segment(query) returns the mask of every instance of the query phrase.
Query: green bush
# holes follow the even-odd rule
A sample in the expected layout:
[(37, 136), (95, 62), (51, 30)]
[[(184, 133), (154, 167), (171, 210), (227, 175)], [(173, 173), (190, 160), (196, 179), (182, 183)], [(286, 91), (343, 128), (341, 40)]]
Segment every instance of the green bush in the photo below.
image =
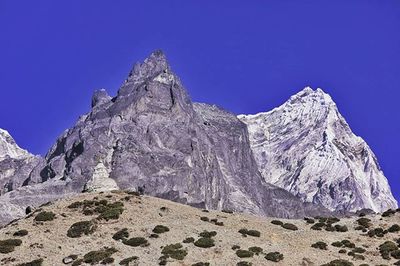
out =
[(67, 236), (71, 238), (77, 238), (82, 236), (83, 235), (88, 235), (93, 233), (96, 229), (96, 225), (91, 221), (81, 221), (71, 225), (67, 232)]
[(163, 225), (157, 225), (152, 231), (157, 234), (159, 234), (164, 233), (169, 231), (169, 228)]
[(319, 222), (314, 224), (310, 227), (312, 230), (323, 230), (321, 229), (327, 225), (324, 223)]
[(310, 246), (317, 249), (326, 250), (327, 250), (327, 244), (325, 242), (319, 241), (315, 243)]
[(395, 250), (390, 253), (392, 257), (396, 259), (400, 259), (400, 250)]
[(181, 248), (184, 247), (179, 243), (175, 244), (171, 244), (164, 247), (161, 253), (166, 257), (168, 258), (169, 257), (178, 260), (183, 260), (188, 253), (187, 254), (187, 250)]
[(351, 248), (355, 248), (355, 244), (348, 240), (343, 240), (341, 241), (344, 247)]
[(123, 240), (129, 237), (129, 233), (127, 228), (124, 228), (120, 230), (115, 233), (112, 237), (114, 240), (120, 241), (118, 240)]
[(217, 232), (215, 231), (204, 231), (198, 235), (201, 237), (204, 237), (209, 238), (213, 237), (217, 235)]
[(241, 258), (246, 258), (253, 257), (254, 255), (254, 253), (250, 251), (246, 250), (242, 250), (240, 249), (236, 251), (236, 255)]
[(238, 245), (233, 245), (232, 248), (232, 250), (235, 250), (240, 249), (240, 246)]
[(250, 262), (245, 261), (241, 261), (237, 263), (236, 266), (252, 266), (252, 263)]
[(310, 224), (314, 224), (315, 222), (315, 220), (311, 218), (306, 218), (308, 217), (304, 218), (304, 219), (306, 222), (306, 223)]
[(100, 220), (105, 220), (107, 221), (112, 219), (117, 220), (115, 219), (119, 219), (120, 215), (122, 214), (124, 210), (123, 206), (124, 206), (122, 202), (114, 202), (116, 203), (109, 204), (105, 206), (102, 208), (97, 208), (100, 213), (100, 215), (96, 218)]
[(357, 221), (359, 225), (365, 227), (365, 228), (369, 228), (371, 225), (371, 220), (367, 218), (363, 217), (361, 219), (360, 217)]
[(382, 217), (389, 217), (395, 214), (397, 212), (395, 210), (389, 209), (388, 210), (382, 213)]
[(18, 264), (17, 266), (41, 266), (43, 262), (43, 259), (41, 258), (39, 259), (37, 259), (30, 262)]
[(192, 264), (192, 266), (210, 266), (210, 263), (206, 262), (200, 262)]
[(248, 249), (248, 250), (252, 252), (257, 255), (258, 255), (263, 252), (263, 249), (261, 247), (253, 246)]
[(154, 234), (150, 234), (149, 238), (154, 238), (152, 239), (156, 238), (159, 238), (159, 236), (160, 235), (156, 234), (152, 233)]
[(114, 248), (103, 248), (103, 249), (95, 251), (92, 251), (84, 255), (83, 260), (86, 263), (93, 264), (97, 264), (108, 258), (113, 254), (117, 252), (118, 251)]
[(209, 222), (209, 218), (205, 216), (201, 216), (203, 217), (200, 217), (201, 222), (202, 221)]
[(339, 252), (339, 253), (343, 254), (348, 252), (344, 249), (340, 249)]
[(194, 243), (195, 246), (203, 248), (209, 248), (214, 246), (215, 244), (214, 245), (214, 240), (211, 238), (205, 237), (201, 237), (203, 238), (200, 238), (196, 241)]
[(139, 246), (143, 247), (148, 245), (148, 241), (145, 238), (141, 237), (134, 237), (132, 238), (123, 240), (123, 244), (135, 247), (139, 247)]
[(379, 246), (379, 250), (381, 254), (381, 256), (385, 259), (390, 259), (390, 253), (394, 251), (398, 250), (398, 246), (394, 242), (390, 241), (385, 241), (384, 243)]
[(183, 243), (192, 243), (196, 240), (192, 237), (189, 237), (184, 240), (183, 239)]
[(281, 225), (279, 226), (283, 225), (283, 222), (278, 220), (272, 220), (271, 223), (275, 225)]
[(295, 225), (290, 223), (286, 223), (282, 225), (282, 227), (288, 230), (290, 230), (294, 231), (298, 230), (298, 227)]
[(119, 262), (119, 265), (128, 266), (129, 266), (131, 262), (136, 261), (140, 258), (136, 256), (131, 256), (133, 257), (129, 257), (124, 259)]
[(353, 263), (346, 260), (341, 259), (338, 259), (334, 260), (326, 264), (321, 265), (323, 266), (354, 266), (354, 264)]
[(2, 254), (6, 254), (14, 251), (16, 246), (20, 246), (22, 243), (23, 242), (19, 239), (8, 239), (6, 240), (0, 240), (0, 253)]
[(255, 237), (260, 237), (260, 235), (261, 235), (259, 231), (255, 230), (250, 230), (246, 229), (242, 228), (244, 229), (240, 229), (238, 232), (242, 234), (243, 236), (247, 236), (247, 235)]
[(357, 247), (353, 249), (352, 252), (355, 253), (365, 253), (366, 251), (366, 249), (359, 247)]
[(265, 259), (270, 260), (268, 261), (278, 262), (284, 259), (283, 253), (282, 255), (280, 252), (271, 252), (267, 254), (266, 253)]
[(18, 236), (20, 237), (28, 235), (28, 231), (24, 229), (20, 230), (19, 230), (15, 232), (14, 232), (13, 236)]
[(222, 212), (230, 214), (233, 214), (233, 211), (232, 210), (224, 209), (223, 208)]
[(392, 225), (390, 228), (389, 226), (388, 232), (399, 232), (400, 230), (400, 226), (397, 224)]
[(41, 222), (46, 221), (50, 221), (54, 220), (55, 216), (56, 216), (53, 212), (49, 212), (44, 211), (40, 212), (40, 213), (36, 215), (35, 220), (36, 221)]
[(114, 258), (110, 257), (108, 257), (104, 259), (101, 261), (101, 264), (110, 264), (114, 262)]
[(338, 241), (336, 241), (331, 244), (331, 245), (335, 247), (342, 247), (343, 246), (342, 242)]
[(384, 228), (373, 228), (375, 229), (370, 229), (367, 234), (368, 234), (369, 237), (384, 237), (384, 235), (389, 231), (382, 229)]
[(335, 230), (338, 232), (346, 232), (348, 231), (348, 227), (345, 225), (340, 225), (338, 224), (334, 226)]

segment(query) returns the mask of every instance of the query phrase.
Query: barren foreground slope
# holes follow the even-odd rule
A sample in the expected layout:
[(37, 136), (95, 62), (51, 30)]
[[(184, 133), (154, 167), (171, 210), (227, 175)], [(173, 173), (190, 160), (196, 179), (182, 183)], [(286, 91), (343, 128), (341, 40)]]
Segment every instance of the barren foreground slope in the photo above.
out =
[[(397, 241), (400, 227), (393, 225), (399, 222), (400, 214), (395, 212), (387, 212), (383, 215), (366, 216), (357, 222), (359, 217), (342, 219), (338, 221), (333, 219), (307, 220), (280, 220), (284, 225), (272, 218), (262, 218), (243, 214), (203, 210), (165, 200), (119, 191), (102, 193), (88, 193), (65, 199), (41, 207), (26, 217), (0, 229), (0, 265), (96, 265), (100, 264), (117, 265), (283, 265), (322, 265), (338, 259), (346, 260), (331, 265), (393, 265), (400, 257)], [(379, 248), (386, 241), (391, 241)]]

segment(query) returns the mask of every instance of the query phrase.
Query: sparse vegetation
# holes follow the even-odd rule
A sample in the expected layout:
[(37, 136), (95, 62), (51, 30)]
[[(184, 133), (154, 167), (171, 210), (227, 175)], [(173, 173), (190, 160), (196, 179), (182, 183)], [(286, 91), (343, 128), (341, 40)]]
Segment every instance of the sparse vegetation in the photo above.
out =
[(109, 261), (110, 256), (116, 252), (118, 251), (114, 248), (109, 248), (107, 247), (100, 250), (94, 251), (92, 251), (84, 255), (83, 260), (86, 263), (92, 264), (97, 264), (99, 263), (104, 264), (108, 261)]
[(22, 243), (23, 242), (19, 239), (9, 239), (5, 240), (1, 240), (0, 243), (0, 253), (5, 254), (13, 252), (15, 249), (15, 247), (20, 246)]
[(23, 229), (21, 230), (17, 230), (19, 231), (14, 232), (13, 236), (17, 236), (20, 237), (28, 235), (28, 231)]
[(129, 233), (127, 228), (124, 228), (120, 230), (115, 233), (112, 238), (117, 241), (127, 239), (129, 237)]
[(270, 260), (268, 261), (278, 262), (284, 259), (283, 253), (282, 255), (280, 252), (271, 252), (266, 254), (265, 259)]
[(131, 262), (137, 261), (140, 258), (136, 256), (131, 256), (133, 257), (129, 257), (124, 259), (120, 261), (119, 265), (128, 266), (129, 266)]
[(272, 220), (271, 223), (275, 225), (279, 225), (279, 226), (283, 225), (283, 222), (278, 220)]
[(327, 244), (325, 242), (319, 241), (315, 243), (310, 246), (317, 249), (326, 250), (327, 250)]
[(215, 231), (204, 231), (198, 235), (201, 237), (210, 238), (216, 236), (217, 234), (217, 232)]
[(56, 215), (52, 212), (49, 212), (44, 211), (40, 212), (40, 213), (36, 215), (35, 220), (35, 221), (42, 222), (46, 221), (50, 221), (54, 220), (54, 219)]
[(372, 224), (371, 225), (371, 220), (365, 217), (361, 217), (363, 218), (359, 218), (357, 221), (357, 222), (359, 225), (364, 227), (365, 228), (369, 228)]
[(400, 226), (397, 224), (393, 224), (392, 226), (388, 228), (388, 232), (392, 232), (391, 233), (395, 232), (399, 232), (400, 230)]
[(214, 245), (214, 240), (212, 238), (206, 237), (202, 237), (200, 238), (196, 241), (194, 243), (195, 246), (203, 248), (209, 248), (214, 246), (215, 244)]
[(252, 263), (250, 262), (245, 261), (241, 261), (237, 263), (236, 266), (252, 266)]
[(17, 266), (41, 266), (43, 262), (43, 260), (41, 257), (40, 259), (36, 259), (30, 262), (18, 264)]
[(192, 266), (210, 266), (210, 263), (206, 262), (199, 262), (192, 264)]
[(261, 247), (255, 246), (253, 246), (248, 249), (248, 250), (252, 252), (257, 255), (258, 255), (263, 252), (263, 249)]
[(123, 240), (123, 244), (135, 247), (139, 247), (139, 246), (143, 247), (148, 245), (149, 244), (147, 240), (145, 238), (141, 237), (134, 237), (132, 238)]
[(159, 234), (164, 233), (169, 231), (169, 228), (163, 225), (157, 225), (152, 231), (154, 232), (152, 233)]
[(192, 243), (196, 240), (192, 237), (189, 237), (184, 240), (183, 239), (183, 243)]
[(244, 229), (240, 229), (238, 232), (242, 234), (242, 236), (247, 236), (247, 235), (255, 237), (260, 237), (261, 233), (259, 231), (255, 230), (250, 230), (243, 228)]
[(183, 260), (187, 254), (187, 250), (185, 249), (181, 249), (184, 247), (179, 243), (175, 243), (177, 244), (172, 244), (168, 245), (163, 248), (161, 253), (167, 258), (169, 257), (178, 260)]
[(398, 250), (398, 246), (394, 242), (390, 241), (385, 241), (384, 243), (379, 246), (379, 250), (381, 254), (382, 258), (386, 259), (390, 259), (390, 256), (393, 251), (397, 251)]
[(77, 238), (82, 236), (83, 235), (88, 235), (93, 233), (96, 229), (96, 225), (91, 221), (81, 221), (71, 225), (67, 232), (67, 236), (71, 238)]
[(296, 225), (289, 223), (285, 223), (281, 226), (284, 228), (288, 230), (290, 230), (294, 231), (298, 230), (298, 227)]
[(334, 260), (326, 264), (321, 265), (323, 266), (354, 266), (354, 264), (353, 263), (346, 260), (341, 259), (338, 259)]
[(253, 257), (254, 255), (254, 253), (250, 251), (246, 250), (242, 250), (240, 249), (236, 251), (236, 255), (241, 258), (246, 258)]

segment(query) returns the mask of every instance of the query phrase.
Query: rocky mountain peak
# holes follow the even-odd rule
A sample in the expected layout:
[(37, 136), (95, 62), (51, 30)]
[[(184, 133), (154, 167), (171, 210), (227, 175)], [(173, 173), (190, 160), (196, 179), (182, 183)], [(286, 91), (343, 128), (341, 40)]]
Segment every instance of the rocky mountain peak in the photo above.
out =
[(260, 170), (265, 180), (281, 187), (301, 197), (304, 201), (318, 203), (332, 210), (342, 210), (353, 211), (364, 208), (371, 209), (378, 212), (390, 208), (397, 207), (397, 203), (392, 196), (390, 188), (374, 154), (362, 138), (355, 135), (344, 118), (340, 114), (336, 105), (330, 96), (320, 89), (314, 90), (308, 87), (290, 97), (288, 101), (271, 111), (254, 115), (242, 115), (238, 117), (248, 126), (251, 145)]
[(0, 160), (7, 158), (17, 159), (25, 157), (29, 155), (29, 152), (21, 148), (17, 145), (15, 141), (12, 137), (6, 130), (0, 129)]

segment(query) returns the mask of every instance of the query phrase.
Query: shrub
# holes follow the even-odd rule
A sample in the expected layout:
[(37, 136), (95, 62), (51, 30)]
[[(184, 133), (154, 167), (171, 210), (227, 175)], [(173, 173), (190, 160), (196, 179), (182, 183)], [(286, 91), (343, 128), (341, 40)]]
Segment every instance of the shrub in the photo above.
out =
[(210, 263), (206, 262), (200, 262), (192, 264), (192, 266), (210, 266)]
[(204, 216), (203, 216), (201, 217), (200, 218), (201, 221), (209, 222), (209, 218)]
[(245, 261), (241, 261), (237, 263), (236, 266), (252, 266), (252, 263), (250, 262)]
[(222, 221), (218, 221), (214, 223), (216, 224), (214, 225), (220, 226), (224, 226), (224, 223)]
[(326, 219), (326, 223), (328, 224), (332, 224), (336, 223), (340, 221), (340, 219), (335, 217), (330, 217)]
[(235, 250), (240, 249), (240, 246), (238, 245), (233, 245), (232, 248), (232, 250)]
[(13, 252), (16, 246), (20, 246), (22, 243), (23, 242), (19, 239), (9, 239), (5, 240), (1, 240), (0, 243), (0, 253), (5, 254), (12, 252)]
[(41, 266), (43, 262), (43, 259), (41, 258), (39, 259), (37, 259), (30, 262), (18, 264), (17, 266)]
[(114, 202), (116, 203), (109, 204), (107, 205), (102, 208), (97, 208), (97, 211), (101, 213), (100, 214), (97, 218), (97, 219), (102, 220), (103, 219), (107, 221), (112, 219), (117, 220), (115, 219), (119, 219), (119, 217), (123, 212), (123, 203), (121, 202)]
[(233, 211), (231, 210), (223, 209), (222, 212), (230, 214), (233, 214)]
[(375, 228), (368, 231), (368, 236), (370, 237), (374, 237), (374, 236), (378, 237), (382, 237), (389, 231), (387, 231), (382, 228)]
[(164, 233), (169, 231), (169, 228), (163, 225), (157, 225), (152, 231), (157, 234), (159, 234)]
[(290, 223), (286, 223), (282, 225), (283, 228), (294, 231), (298, 230), (298, 227), (295, 225)]
[(324, 223), (319, 222), (312, 225), (314, 226), (311, 226), (311, 229), (314, 230), (323, 230), (321, 229), (327, 225)]
[(246, 250), (242, 250), (240, 249), (236, 251), (236, 255), (241, 258), (246, 258), (253, 257), (254, 255), (254, 253), (250, 251)]
[(354, 264), (353, 263), (346, 260), (341, 259), (338, 259), (334, 260), (326, 264), (321, 265), (323, 266), (354, 266)]
[(204, 231), (198, 235), (201, 237), (204, 237), (209, 238), (213, 237), (217, 235), (217, 232), (215, 231)]
[(361, 219), (360, 217), (357, 221), (359, 225), (365, 227), (365, 228), (369, 228), (371, 225), (371, 220), (367, 218), (363, 217)]
[(40, 213), (36, 215), (35, 220), (36, 221), (42, 222), (45, 221), (50, 221), (54, 220), (54, 219), (56, 215), (52, 212), (49, 212), (44, 211), (40, 212)]
[(390, 228), (389, 226), (388, 232), (399, 232), (400, 230), (400, 226), (397, 224), (392, 225)]
[(394, 251), (398, 250), (398, 246), (394, 242), (390, 241), (385, 241), (384, 243), (379, 246), (379, 250), (381, 254), (381, 256), (385, 259), (390, 259), (390, 253)]
[(346, 225), (342, 225), (336, 224), (338, 225), (334, 225), (336, 226), (334, 227), (337, 232), (346, 232), (348, 231), (348, 227)]
[(28, 231), (23, 229), (21, 230), (19, 230), (14, 233), (13, 236), (18, 236), (20, 237), (28, 235)]
[(261, 235), (259, 231), (255, 230), (242, 229), (241, 228), (238, 232), (242, 234), (243, 236), (247, 236), (247, 235), (255, 237), (260, 237), (260, 235)]
[(315, 220), (311, 218), (305, 218), (303, 219), (307, 222), (306, 223), (310, 224), (314, 224), (315, 222)]
[(123, 244), (131, 246), (136, 247), (140, 246), (143, 247), (148, 245), (148, 241), (145, 238), (141, 237), (134, 237), (132, 238), (123, 240)]
[(310, 246), (317, 249), (326, 250), (327, 250), (327, 244), (325, 242), (319, 241), (315, 243)]
[(389, 209), (387, 211), (383, 212), (381, 216), (384, 217), (389, 217), (395, 214), (396, 212), (395, 210)]
[(263, 249), (261, 247), (253, 246), (252, 248), (251, 246), (248, 250), (252, 252), (257, 255), (258, 255), (263, 252)]
[(171, 244), (164, 247), (161, 253), (166, 257), (168, 258), (169, 257), (178, 260), (183, 260), (187, 254), (187, 250), (181, 248), (184, 247), (179, 243), (176, 244)]
[(83, 260), (86, 263), (93, 264), (97, 264), (108, 258), (117, 251), (116, 249), (112, 248), (103, 248), (103, 249), (95, 251), (92, 251), (84, 255)]
[(266, 253), (265, 259), (270, 260), (268, 261), (278, 262), (284, 259), (284, 258), (283, 254), (282, 254), (278, 252), (271, 252), (267, 254)]
[(192, 243), (196, 240), (192, 237), (189, 237), (184, 240), (183, 239), (183, 243)]
[(355, 244), (348, 240), (342, 240), (341, 243), (342, 243), (344, 247), (351, 248), (355, 248)]
[(336, 241), (331, 244), (331, 245), (335, 247), (342, 247), (343, 246), (342, 242), (338, 241)]
[(119, 265), (128, 266), (130, 265), (130, 263), (139, 259), (137, 256), (131, 256), (133, 257), (129, 257), (124, 259), (120, 261)]
[(390, 253), (392, 257), (396, 259), (400, 259), (400, 250), (396, 250), (394, 251), (393, 251)]
[(203, 237), (194, 242), (194, 245), (198, 247), (205, 248), (209, 248), (214, 246), (215, 244), (214, 245), (214, 240), (211, 238), (205, 237)]
[(278, 220), (272, 220), (271, 223), (275, 225), (281, 225), (279, 226), (283, 225), (283, 222)]
[(353, 249), (352, 252), (355, 253), (362, 253), (366, 252), (366, 249), (359, 247), (357, 247)]
[(129, 233), (127, 228), (124, 228), (120, 230), (115, 233), (112, 237), (113, 239), (118, 241), (119, 240), (123, 240), (129, 237)]
[(150, 234), (149, 238), (159, 238), (159, 235), (157, 234)]
[(108, 257), (104, 259), (101, 261), (101, 264), (110, 264), (114, 262), (114, 258), (110, 257)]
[(91, 234), (95, 231), (96, 227), (96, 225), (91, 221), (81, 221), (71, 225), (67, 232), (67, 236), (71, 238), (77, 238), (82, 236), (83, 235), (87, 235)]
[(343, 254), (348, 252), (344, 249), (340, 249), (339, 252), (339, 253)]

